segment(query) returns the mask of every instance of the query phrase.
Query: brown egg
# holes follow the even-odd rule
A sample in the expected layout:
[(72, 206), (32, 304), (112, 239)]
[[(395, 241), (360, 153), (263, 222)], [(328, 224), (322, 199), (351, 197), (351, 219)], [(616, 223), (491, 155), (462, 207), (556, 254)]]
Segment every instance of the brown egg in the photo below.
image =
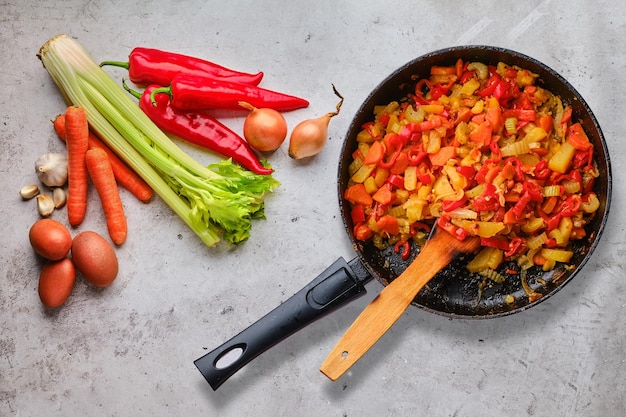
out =
[(50, 261), (43, 266), (40, 273), (38, 291), (41, 302), (46, 306), (51, 308), (58, 307), (64, 304), (70, 295), (74, 286), (76, 274), (76, 270), (71, 259), (66, 258), (55, 261)]
[(29, 233), (29, 237), (30, 243), (36, 253), (45, 258), (51, 260), (59, 260), (67, 256), (70, 250), (72, 243), (72, 238), (70, 232), (64, 225), (57, 221), (50, 219), (40, 219), (31, 226)]
[(109, 286), (115, 279), (118, 273), (118, 262), (115, 250), (111, 244), (98, 233), (91, 231), (84, 231), (75, 236), (71, 248), (72, 259), (76, 267), (86, 280), (92, 284), (101, 287)]

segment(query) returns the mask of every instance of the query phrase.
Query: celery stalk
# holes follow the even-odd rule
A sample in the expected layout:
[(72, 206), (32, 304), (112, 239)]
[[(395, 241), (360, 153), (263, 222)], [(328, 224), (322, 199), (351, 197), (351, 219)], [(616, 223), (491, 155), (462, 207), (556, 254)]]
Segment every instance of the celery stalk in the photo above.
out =
[(229, 159), (205, 167), (183, 151), (145, 115), (121, 87), (101, 68), (78, 42), (64, 34), (52, 38), (42, 46), (37, 54), (67, 103), (79, 106), (85, 109), (91, 128), (123, 159), (136, 171), (171, 208), (202, 240), (208, 246), (214, 246), (223, 239), (231, 243), (239, 243), (249, 238), (253, 219), (264, 217), (264, 198), (280, 184), (270, 175), (257, 175), (235, 164)]

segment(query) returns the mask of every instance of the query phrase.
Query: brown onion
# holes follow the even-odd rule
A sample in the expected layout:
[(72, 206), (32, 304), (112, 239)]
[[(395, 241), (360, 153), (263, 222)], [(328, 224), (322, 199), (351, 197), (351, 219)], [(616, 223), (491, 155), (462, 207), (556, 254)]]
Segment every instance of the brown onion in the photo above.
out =
[(246, 102), (240, 101), (239, 105), (251, 111), (244, 121), (243, 130), (244, 137), (251, 147), (263, 152), (271, 152), (276, 150), (285, 141), (287, 134), (287, 123), (283, 115), (276, 110), (269, 108), (257, 108)]
[(297, 160), (316, 155), (322, 150), (326, 143), (328, 134), (328, 126), (331, 118), (339, 114), (342, 103), (344, 99), (332, 84), (333, 91), (340, 99), (336, 107), (336, 111), (328, 113), (318, 118), (305, 120), (299, 123), (293, 130), (290, 137), (289, 152), (290, 157)]

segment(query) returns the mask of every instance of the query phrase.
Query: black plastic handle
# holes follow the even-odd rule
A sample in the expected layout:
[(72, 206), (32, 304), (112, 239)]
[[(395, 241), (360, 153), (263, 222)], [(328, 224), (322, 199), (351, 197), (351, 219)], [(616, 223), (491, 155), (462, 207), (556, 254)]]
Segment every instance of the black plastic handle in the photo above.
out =
[(209, 353), (193, 362), (210, 385), (215, 390), (240, 369), (259, 355), (309, 324), (365, 293), (364, 284), (371, 278), (357, 259), (353, 260), (348, 264), (343, 258), (339, 258), (314, 280), (286, 301), (233, 338)]

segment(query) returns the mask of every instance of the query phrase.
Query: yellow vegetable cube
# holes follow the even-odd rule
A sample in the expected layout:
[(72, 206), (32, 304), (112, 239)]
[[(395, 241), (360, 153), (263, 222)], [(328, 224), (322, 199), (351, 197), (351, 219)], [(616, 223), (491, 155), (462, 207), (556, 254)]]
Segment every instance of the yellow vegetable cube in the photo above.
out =
[(556, 152), (550, 159), (548, 163), (549, 168), (554, 171), (561, 173), (565, 173), (575, 153), (575, 148), (568, 141), (564, 141), (561, 145)]

